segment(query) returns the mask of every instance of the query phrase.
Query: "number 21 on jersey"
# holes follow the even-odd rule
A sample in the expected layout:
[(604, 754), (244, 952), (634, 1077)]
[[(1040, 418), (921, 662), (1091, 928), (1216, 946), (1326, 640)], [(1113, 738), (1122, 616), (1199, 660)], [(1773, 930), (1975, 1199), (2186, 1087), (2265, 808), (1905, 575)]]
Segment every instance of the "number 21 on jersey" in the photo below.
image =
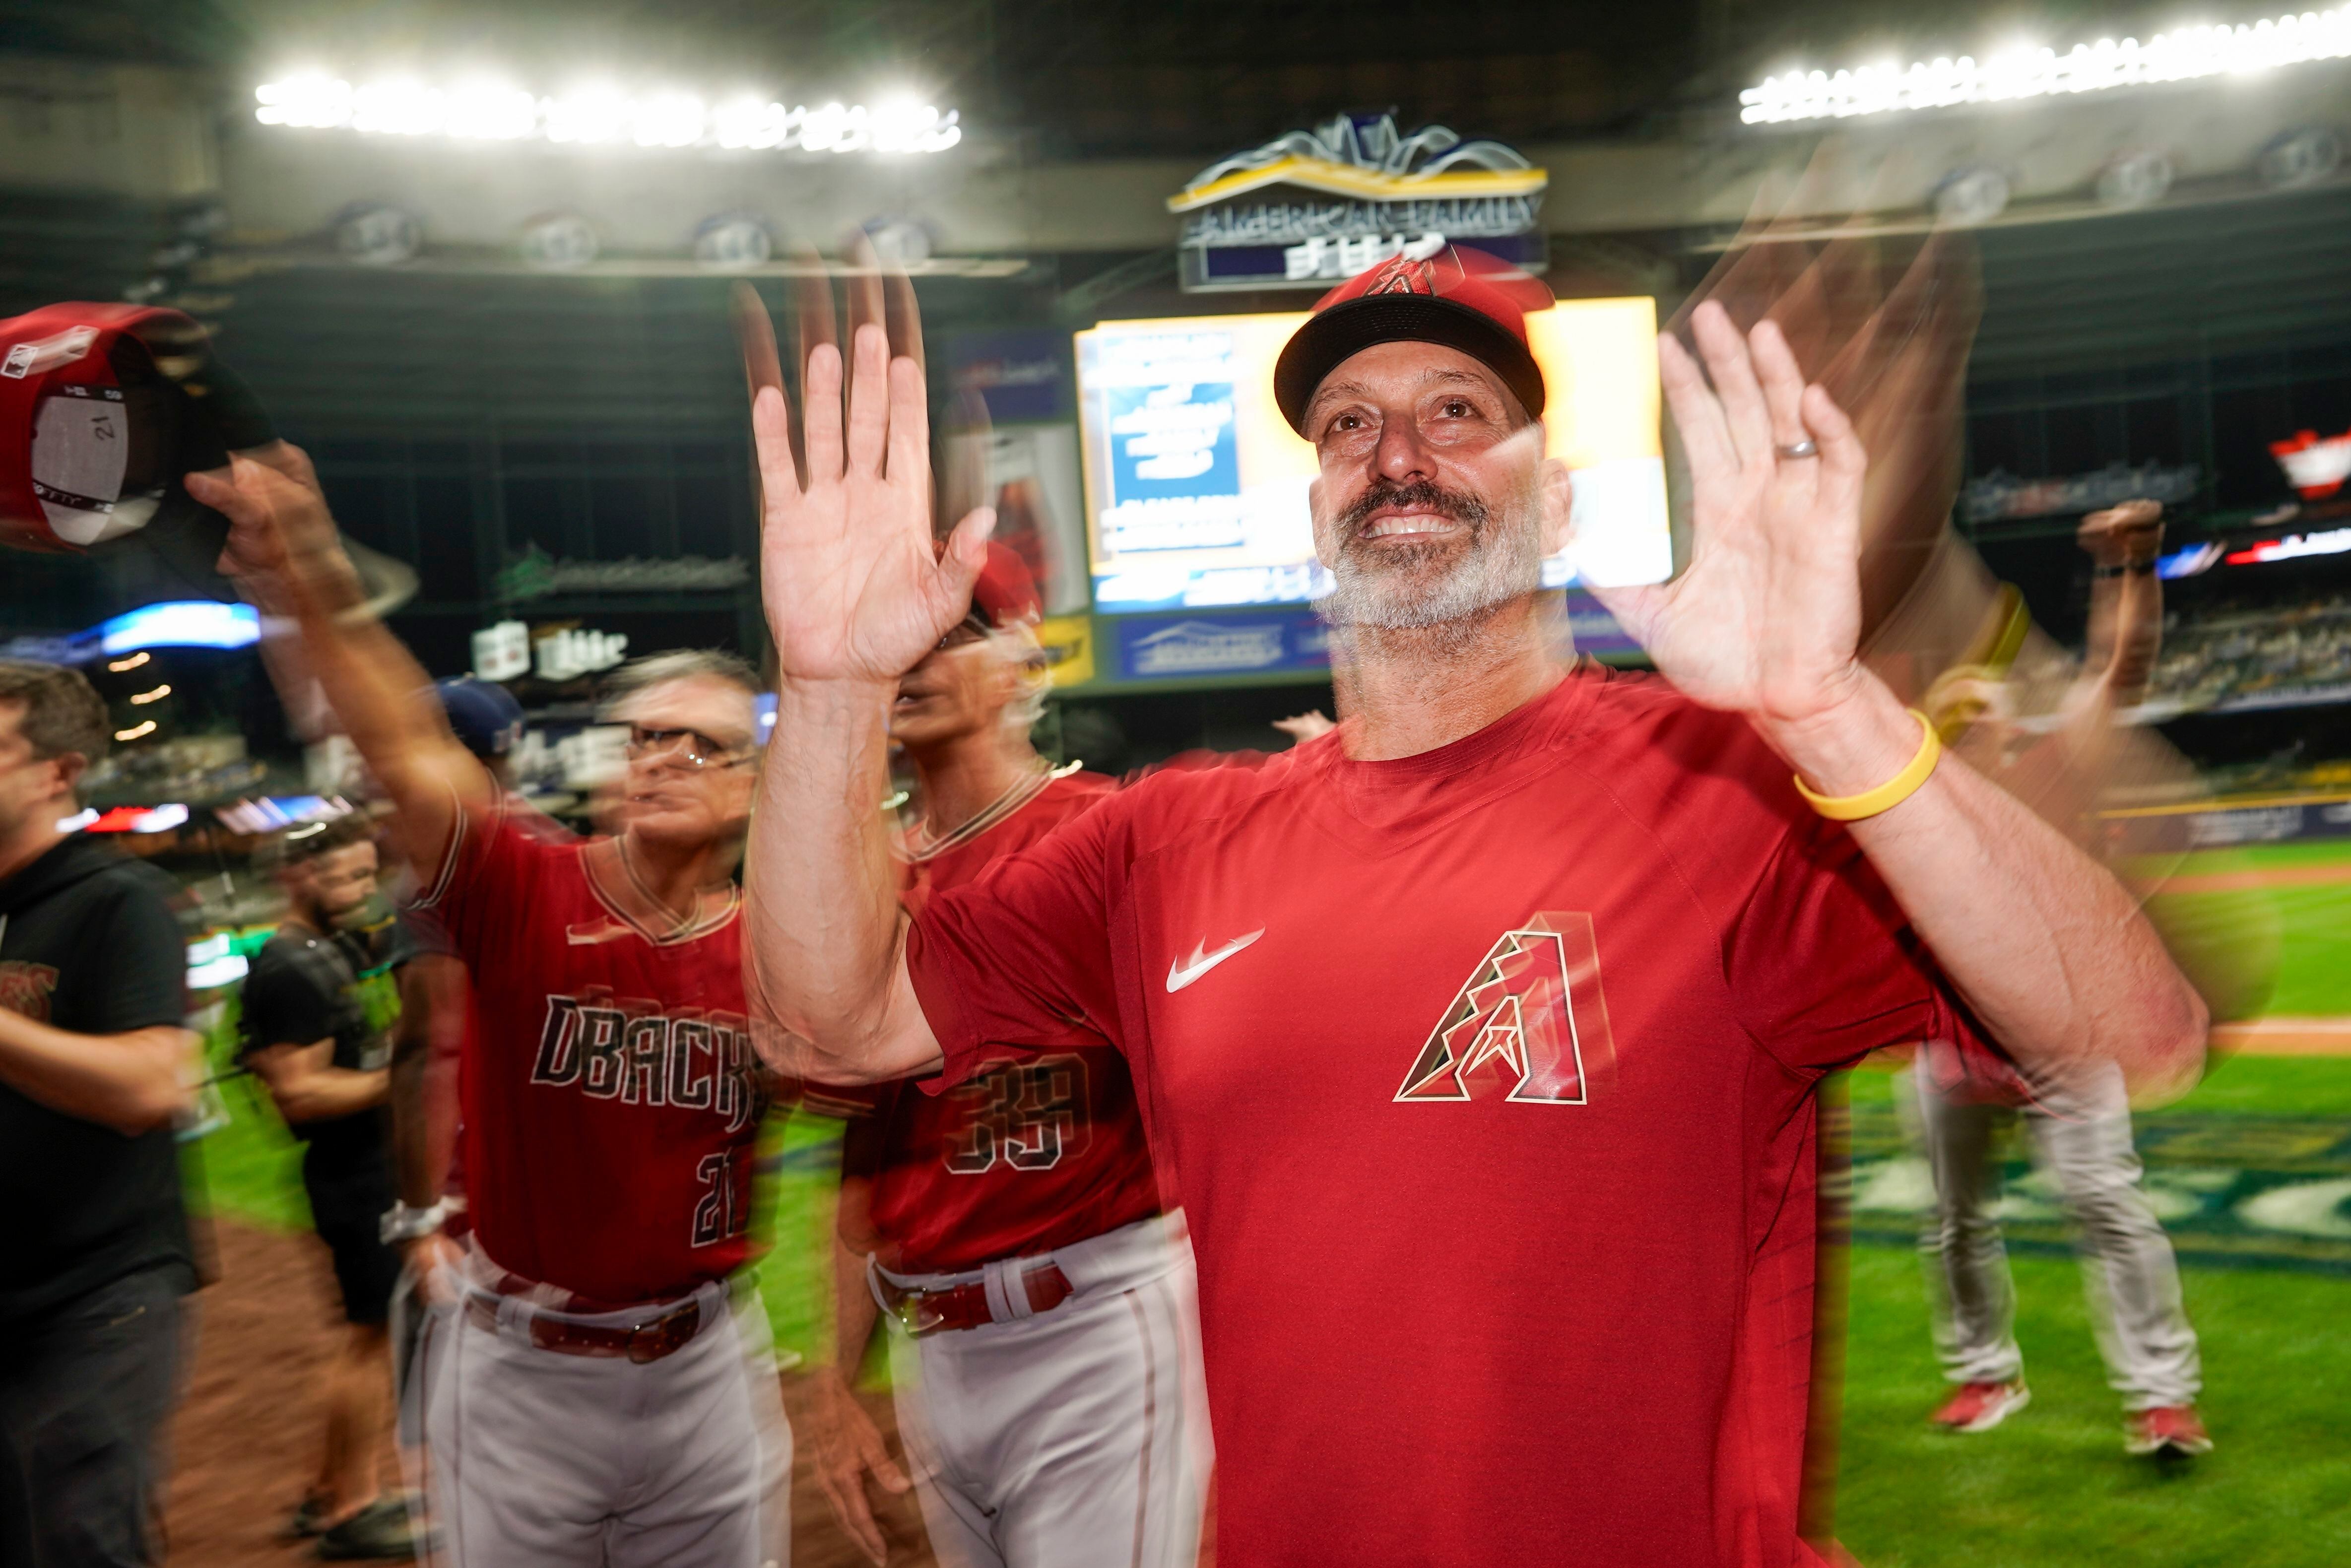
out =
[(712, 1245), (746, 1232), (750, 1217), (744, 1176), (749, 1151), (738, 1148), (703, 1156), (695, 1172), (704, 1187), (693, 1212), (691, 1245), (696, 1247)]
[(949, 1092), (965, 1119), (945, 1140), (944, 1164), (956, 1175), (979, 1175), (991, 1169), (1000, 1161), (1021, 1172), (1049, 1169), (1081, 1146), (1086, 1134), (1087, 1069), (1081, 1057), (1065, 1054), (994, 1065)]

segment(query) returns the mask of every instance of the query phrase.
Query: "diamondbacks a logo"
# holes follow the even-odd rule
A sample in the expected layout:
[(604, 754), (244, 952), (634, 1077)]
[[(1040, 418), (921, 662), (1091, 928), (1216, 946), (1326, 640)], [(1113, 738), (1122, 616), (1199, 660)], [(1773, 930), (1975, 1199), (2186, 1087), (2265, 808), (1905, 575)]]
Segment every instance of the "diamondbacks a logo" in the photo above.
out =
[(1613, 1044), (1600, 988), (1594, 933), (1589, 914), (1552, 912), (1534, 915), (1524, 926), (1503, 933), (1474, 969), (1434, 1028), (1395, 1098), (1400, 1102), (1464, 1101), (1498, 1092), (1510, 1101), (1558, 1104), (1586, 1104), (1593, 1079), (1613, 1068)]
[(59, 972), (54, 967), (18, 960), (0, 961), (0, 1007), (38, 1022), (47, 1022), (51, 1015), (50, 999), (56, 989)]
[(1365, 296), (1390, 294), (1432, 295), (1436, 293), (1433, 263), (1427, 260), (1398, 256), (1386, 262), (1364, 291)]

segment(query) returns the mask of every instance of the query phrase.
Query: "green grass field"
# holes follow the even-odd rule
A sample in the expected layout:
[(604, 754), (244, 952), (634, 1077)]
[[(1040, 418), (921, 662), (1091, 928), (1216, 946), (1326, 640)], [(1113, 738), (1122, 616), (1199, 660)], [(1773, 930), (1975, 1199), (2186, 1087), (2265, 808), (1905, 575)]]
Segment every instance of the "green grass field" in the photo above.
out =
[[(2262, 920), (2264, 908), (2274, 913), (2278, 936), (2275, 980), (2262, 1012), (2294, 1017), (2339, 1017), (2351, 1015), (2351, 880), (2231, 892), (2164, 895), (2158, 903), (2179, 908), (2199, 925), (2226, 929), (2245, 916)], [(2333, 840), (2202, 852), (2187, 857), (2176, 869), (2181, 876), (2244, 872), (2295, 874), (2319, 868), (2351, 868), (2351, 840)]]
[[(2118, 1410), (2092, 1338), (2079, 1271), (2070, 1260), (2024, 1256), (2012, 1259), (2032, 1405), (1992, 1433), (1956, 1438), (1929, 1430), (1924, 1416), (1945, 1391), (1934, 1357), (1919, 1259), (1907, 1247), (1861, 1246), (1853, 1251), (1838, 1526), (1840, 1537), (1867, 1568), (2065, 1568), (2129, 1562), (2150, 1568), (2331, 1568), (2351, 1563), (2351, 1455), (2343, 1413), (2351, 1406), (2351, 1277), (2248, 1268), (2183, 1268), (2186, 1301), (2202, 1342), (2206, 1414), (2219, 1447), (2191, 1467), (2159, 1467), (2122, 1454)], [(2351, 1116), (2351, 1059), (2237, 1057), (2223, 1061), (2177, 1110), (2219, 1116)], [(1855, 1102), (1894, 1093), (1893, 1074), (1868, 1071), (1854, 1077)]]
[[(1965, 1438), (1930, 1433), (1924, 1417), (1941, 1395), (1918, 1260), (1908, 1247), (1866, 1244), (1853, 1250), (1838, 1534), (1867, 1568), (2077, 1568), (2124, 1563), (2155, 1568), (2336, 1568), (2351, 1559), (2351, 1276), (2249, 1268), (2184, 1268), (2188, 1305), (2204, 1342), (2205, 1407), (2220, 1448), (2190, 1468), (2161, 1469), (2121, 1453), (2117, 1401), (2105, 1385), (2076, 1270), (2069, 1260), (2021, 1255), (2013, 1261), (2033, 1405), (1995, 1432)], [(833, 1123), (799, 1115), (769, 1134), (759, 1225), (773, 1244), (759, 1274), (781, 1348), (811, 1355), (827, 1334)], [(203, 1183), (216, 1213), (278, 1229), (307, 1227), (294, 1145), (247, 1080), (223, 1086), (231, 1123), (199, 1145)], [(2291, 1015), (2351, 1015), (2351, 883), (2262, 890), (2283, 915), (2277, 984), (2268, 1010)], [(2223, 1117), (2351, 1117), (2351, 1059), (2238, 1056), (2223, 1061), (2178, 1110)], [(2278, 846), (2200, 858), (2195, 871), (2330, 864), (2351, 856), (2351, 845)], [(1893, 1075), (1869, 1070), (1854, 1075), (1855, 1106), (1893, 1094)], [(2213, 919), (2242, 908), (2243, 894), (2201, 894)]]

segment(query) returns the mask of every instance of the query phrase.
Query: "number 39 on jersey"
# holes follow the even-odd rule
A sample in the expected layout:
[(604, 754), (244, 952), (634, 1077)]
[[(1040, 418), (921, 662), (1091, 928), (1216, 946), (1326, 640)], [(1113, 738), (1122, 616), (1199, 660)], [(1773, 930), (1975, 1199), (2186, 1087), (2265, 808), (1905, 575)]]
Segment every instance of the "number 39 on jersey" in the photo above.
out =
[(1054, 1054), (1030, 1061), (996, 1064), (949, 1092), (962, 1120), (944, 1141), (944, 1163), (950, 1173), (969, 1176), (986, 1173), (1001, 1162), (1020, 1172), (1046, 1170), (1083, 1149), (1087, 1132), (1087, 1068), (1083, 1059), (1072, 1054)]

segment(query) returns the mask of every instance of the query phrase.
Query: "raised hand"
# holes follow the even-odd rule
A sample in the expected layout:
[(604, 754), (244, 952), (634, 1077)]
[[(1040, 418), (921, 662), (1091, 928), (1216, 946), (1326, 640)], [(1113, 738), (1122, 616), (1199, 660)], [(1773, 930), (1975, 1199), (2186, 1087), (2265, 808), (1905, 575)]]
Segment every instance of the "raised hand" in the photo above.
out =
[(250, 454), (234, 454), (228, 468), (190, 473), (183, 483), (192, 497), (225, 516), (232, 526), (217, 570), (246, 586), (266, 609), (283, 608), (277, 602), (290, 587), (339, 585), (352, 573), (310, 460), (298, 447), (281, 442)]
[(1819, 384), (1807, 385), (1779, 328), (1767, 319), (1743, 339), (1720, 306), (1708, 303), (1691, 318), (1706, 373), (1670, 335), (1660, 340), (1661, 376), (1686, 450), (1693, 483), (1691, 565), (1677, 580), (1661, 586), (1593, 590), (1687, 695), (1707, 706), (1747, 714), (1767, 730), (1806, 725), (1846, 702), (1865, 681), (1855, 656), (1860, 629), (1859, 555), (1862, 485), (1868, 460), (1850, 421)]
[(850, 365), (825, 333), (807, 332), (800, 456), (796, 462), (788, 405), (768, 311), (747, 287), (737, 290), (737, 315), (752, 389), (752, 419), (762, 490), (762, 584), (768, 623), (785, 677), (808, 681), (893, 682), (925, 654), (966, 612), (994, 518), (988, 508), (977, 508), (958, 521), (942, 551), (934, 539), (927, 402), (912, 288), (902, 277), (852, 278)]

